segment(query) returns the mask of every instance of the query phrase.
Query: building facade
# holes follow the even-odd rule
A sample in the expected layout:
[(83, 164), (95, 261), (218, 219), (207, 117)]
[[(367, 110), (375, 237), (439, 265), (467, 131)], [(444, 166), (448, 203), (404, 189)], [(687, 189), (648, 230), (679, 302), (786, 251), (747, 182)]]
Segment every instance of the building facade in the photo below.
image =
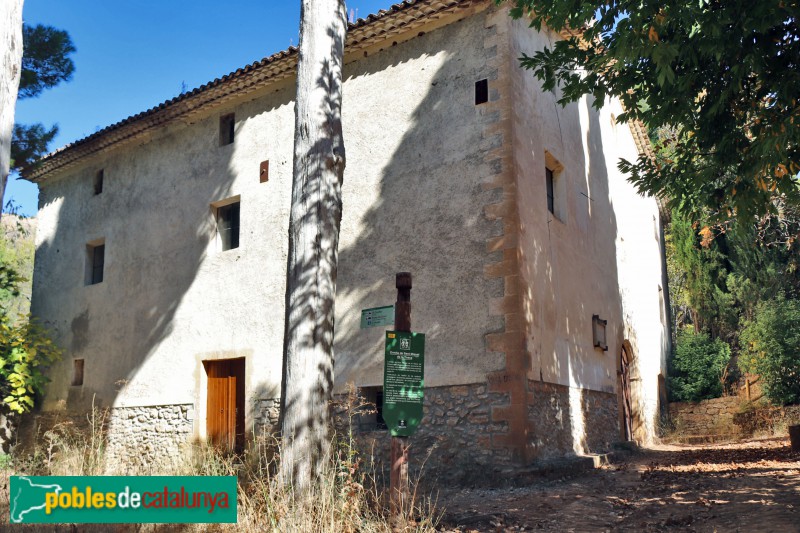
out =
[[(426, 333), (425, 417), (415, 441), (434, 467), (479, 475), (539, 461), (607, 450), (614, 441), (654, 439), (669, 340), (661, 218), (656, 200), (639, 196), (616, 167), (620, 156), (632, 160), (649, 147), (640, 127), (616, 123), (620, 103), (611, 100), (598, 112), (587, 99), (562, 108), (516, 60), (563, 37), (548, 31), (536, 32), (487, 0), (415, 0), (350, 25), (345, 54), (343, 118), (346, 154), (336, 311), (335, 387), (342, 394), (351, 382), (372, 399), (381, 397), (384, 329), (360, 329), (360, 310), (395, 302), (394, 273), (407, 270), (414, 276), (412, 330)], [(32, 312), (49, 326), (66, 354), (53, 370), (41, 413), (83, 413), (94, 404), (111, 408), (108, 454), (121, 464), (150, 462), (190, 440), (221, 439), (232, 445), (277, 423), (281, 379), (286, 256), (291, 186), (295, 49), (286, 50), (110, 127), (49, 155), (25, 177), (40, 185), (40, 201)], [(360, 429), (378, 439), (389, 439), (375, 421), (364, 419)]]

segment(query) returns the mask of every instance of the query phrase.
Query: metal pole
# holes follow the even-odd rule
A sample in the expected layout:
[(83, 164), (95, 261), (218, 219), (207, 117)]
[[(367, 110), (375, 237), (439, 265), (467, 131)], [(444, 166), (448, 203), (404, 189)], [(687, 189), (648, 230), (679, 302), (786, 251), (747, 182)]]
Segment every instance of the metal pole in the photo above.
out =
[[(407, 507), (409, 502), (408, 464), (408, 437), (398, 436), (392, 436), (391, 441), (390, 497), (390, 511), (392, 516), (396, 518), (408, 511)], [(397, 299), (395, 307), (395, 331), (402, 332), (411, 332), (411, 298), (412, 278), (411, 273), (402, 272), (396, 274)]]

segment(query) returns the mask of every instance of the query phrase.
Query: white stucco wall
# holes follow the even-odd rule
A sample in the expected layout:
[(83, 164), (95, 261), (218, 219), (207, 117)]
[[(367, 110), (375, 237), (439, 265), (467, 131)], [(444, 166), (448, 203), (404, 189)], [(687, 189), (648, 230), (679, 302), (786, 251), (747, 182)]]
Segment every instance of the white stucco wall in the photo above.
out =
[[(518, 180), (521, 231), (520, 246), (522, 275), (528, 288), (522, 303), (528, 325), (527, 345), (531, 358), (530, 379), (607, 392), (617, 392), (619, 359), (623, 341), (629, 339), (635, 351), (634, 390), (640, 416), (647, 421), (647, 440), (653, 437), (657, 417), (658, 375), (665, 367), (668, 338), (664, 301), (658, 297), (662, 282), (661, 226), (656, 200), (639, 195), (617, 168), (620, 157), (633, 161), (639, 156), (628, 125), (615, 123), (614, 118), (622, 112), (618, 101), (607, 101), (600, 111), (594, 109), (588, 97), (562, 108), (556, 101), (560, 95), (544, 91), (532, 72), (512, 68), (514, 97), (514, 157)], [(531, 32), (523, 22), (512, 22), (512, 58), (550, 47), (560, 36), (546, 30), (541, 33)], [(546, 209), (545, 166), (553, 168), (556, 161), (561, 168), (556, 172), (555, 216)], [(608, 352), (593, 347), (592, 317), (595, 313), (607, 322)]]
[[(59, 175), (50, 175), (41, 190), (33, 311), (52, 327), (66, 353), (54, 371), (44, 409), (86, 406), (96, 394), (97, 404), (124, 406), (194, 402), (202, 414), (205, 404), (204, 359), (246, 357), (247, 398), (279, 396), (293, 128), (293, 83), (281, 83), (244, 102), (234, 102), (189, 125), (176, 124), (156, 134), (148, 142), (109, 150)], [(382, 384), (383, 328), (359, 331), (360, 309), (395, 302), (394, 276), (400, 270), (414, 273), (412, 327), (427, 334), (427, 385), (432, 386), (484, 381), (487, 373), (502, 366), (501, 357), (485, 353), (483, 334), (498, 327), (498, 318), (489, 316), (487, 301), (503, 289), (499, 281), (483, 279), (484, 247), (496, 228), (481, 215), (490, 194), (480, 192), (481, 129), (474, 103), (474, 81), (486, 76), (482, 17), (477, 15), (346, 65), (343, 115), (347, 153), (336, 322), (337, 391), (350, 380), (361, 386)], [(211, 203), (235, 196), (241, 200), (241, 243), (238, 249), (218, 252)], [(102, 284), (84, 286), (85, 244), (99, 238), (105, 238), (105, 272)], [(235, 143), (219, 147), (218, 117), (231, 111), (236, 113)], [(70, 387), (72, 358), (86, 359), (84, 387)], [(93, 196), (93, 175), (104, 168), (104, 191)], [(270, 159), (269, 182), (259, 183), (259, 162)]]

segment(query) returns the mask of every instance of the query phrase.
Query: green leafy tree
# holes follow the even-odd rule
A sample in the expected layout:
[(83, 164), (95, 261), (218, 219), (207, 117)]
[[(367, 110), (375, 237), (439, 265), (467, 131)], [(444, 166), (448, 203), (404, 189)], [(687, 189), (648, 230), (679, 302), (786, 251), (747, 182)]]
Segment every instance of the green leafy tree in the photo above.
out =
[(32, 277), (35, 251), (34, 237), (35, 229), (35, 219), (25, 218), (12, 213), (5, 213), (0, 224), (0, 264), (5, 265), (20, 276), (13, 285), (5, 282), (0, 283), (0, 310), (11, 318), (16, 323), (25, 319), (30, 309), (30, 301), (32, 285), (30, 281)]
[(3, 215), (0, 238), (0, 416), (6, 426), (0, 432), (0, 451), (7, 452), (10, 444), (9, 434), (15, 430), (17, 415), (27, 412), (33, 408), (36, 395), (42, 392), (47, 380), (44, 370), (60, 356), (60, 350), (52, 343), (44, 328), (28, 317), (30, 284), (26, 278), (32, 274), (34, 249), (32, 235), (33, 224), (29, 220), (11, 214)]
[[(44, 90), (54, 87), (60, 83), (69, 81), (74, 73), (75, 67), (70, 55), (76, 50), (67, 32), (50, 26), (40, 25), (31, 26), (23, 25), (23, 49), (22, 68), (18, 95), (18, 99), (38, 97)], [(49, 144), (58, 133), (57, 124), (48, 128), (40, 123), (30, 125), (15, 124), (12, 137), (11, 150), (12, 168), (20, 169), (31, 164), (47, 153)]]
[(30, 284), (26, 278), (32, 274), (34, 249), (30, 221), (15, 215), (3, 215), (0, 243), (0, 403), (3, 409), (18, 413), (28, 412), (33, 406), (35, 395), (41, 392), (47, 380), (43, 370), (60, 356), (60, 352), (47, 335), (43, 327), (28, 318)]
[(0, 316), (7, 316), (8, 310), (13, 300), (19, 296), (20, 293), (18, 285), (26, 280), (16, 270), (5, 262), (0, 262)]
[(729, 316), (731, 303), (725, 282), (728, 274), (727, 257), (721, 245), (723, 238), (715, 239), (699, 234), (694, 223), (678, 210), (673, 210), (667, 237), (668, 267), (671, 273), (670, 283), (674, 280), (678, 283), (670, 286), (672, 305), (684, 305), (682, 311), (673, 315), (676, 319), (682, 319), (683, 324), (691, 323), (697, 331), (710, 331), (715, 338), (735, 326), (737, 319)]
[(37, 96), (46, 89), (52, 88), (60, 83), (69, 81), (74, 73), (75, 67), (70, 55), (76, 51), (69, 35), (66, 31), (39, 24), (34, 26), (23, 25), (23, 51), (22, 68), (18, 98), (23, 99)]
[(728, 260), (730, 264), (730, 272), (727, 282), (728, 287), (741, 310), (743, 320), (752, 320), (758, 303), (773, 299), (782, 293), (788, 299), (800, 299), (800, 243), (796, 240), (800, 234), (800, 212), (796, 206), (779, 205), (779, 214), (762, 218), (757, 224), (732, 226), (725, 236), (729, 245)]
[[(691, 323), (696, 331), (706, 333), (713, 339), (720, 339), (731, 346), (735, 358), (740, 352), (739, 331), (754, 319), (757, 307), (763, 302), (770, 302), (780, 293), (790, 300), (800, 298), (800, 243), (796, 240), (800, 232), (800, 217), (791, 206), (779, 206), (779, 215), (769, 215), (750, 225), (732, 224), (723, 227), (719, 233), (712, 232), (703, 222), (692, 224), (687, 216), (675, 210), (666, 234), (667, 265), (670, 276), (670, 298), (673, 305), (676, 330)], [(734, 379), (738, 375), (732, 364), (727, 378)], [(676, 346), (686, 339), (679, 336), (676, 340)]]
[(48, 152), (48, 147), (57, 134), (59, 130), (57, 125), (53, 125), (49, 129), (39, 122), (31, 125), (14, 124), (12, 143), (12, 164), (16, 169), (20, 169), (30, 165)]
[(652, 130), (671, 127), (672, 134), (660, 139), (655, 161), (643, 156), (636, 161), (621, 161), (619, 166), (642, 192), (664, 196), (672, 205), (695, 212), (705, 210), (715, 220), (737, 217), (747, 223), (754, 216), (775, 212), (774, 197), (795, 205), (800, 204), (800, 105), (800, 2), (796, 0), (698, 0), (511, 0), (513, 17), (527, 17), (534, 28), (546, 26), (556, 31), (572, 30), (573, 35), (520, 60), (523, 66), (533, 71), (547, 89), (560, 88), (562, 105), (590, 94), (599, 107), (608, 95), (618, 97), (627, 109), (620, 121), (640, 119)]
[(669, 391), (674, 401), (697, 401), (710, 398), (720, 397), (723, 393), (723, 385), (731, 356), (730, 346), (719, 339), (711, 339), (707, 334), (695, 332), (693, 327), (689, 326), (678, 332), (674, 354), (670, 361)]
[(800, 301), (788, 299), (781, 293), (774, 299), (763, 302), (757, 307), (753, 321), (747, 321), (740, 337), (742, 351), (739, 358), (739, 365), (746, 371), (760, 375), (765, 396), (772, 402), (779, 405), (794, 404), (800, 403)]

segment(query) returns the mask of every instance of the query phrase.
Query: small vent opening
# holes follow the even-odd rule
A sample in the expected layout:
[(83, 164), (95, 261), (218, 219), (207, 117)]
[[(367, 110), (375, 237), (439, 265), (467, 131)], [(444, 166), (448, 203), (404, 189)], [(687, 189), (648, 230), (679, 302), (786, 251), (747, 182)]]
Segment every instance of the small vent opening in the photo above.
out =
[(82, 386), (84, 379), (84, 359), (73, 359), (73, 375), (71, 385), (74, 386)]
[(103, 169), (99, 169), (95, 175), (93, 185), (94, 195), (98, 195), (102, 193), (103, 189), (104, 171)]
[(220, 117), (219, 130), (219, 135), (220, 147), (234, 143), (235, 123), (235, 114), (231, 113), (232, 114), (227, 114)]
[(489, 93), (488, 86), (488, 79), (483, 79), (475, 82), (475, 105), (479, 105), (488, 102)]

